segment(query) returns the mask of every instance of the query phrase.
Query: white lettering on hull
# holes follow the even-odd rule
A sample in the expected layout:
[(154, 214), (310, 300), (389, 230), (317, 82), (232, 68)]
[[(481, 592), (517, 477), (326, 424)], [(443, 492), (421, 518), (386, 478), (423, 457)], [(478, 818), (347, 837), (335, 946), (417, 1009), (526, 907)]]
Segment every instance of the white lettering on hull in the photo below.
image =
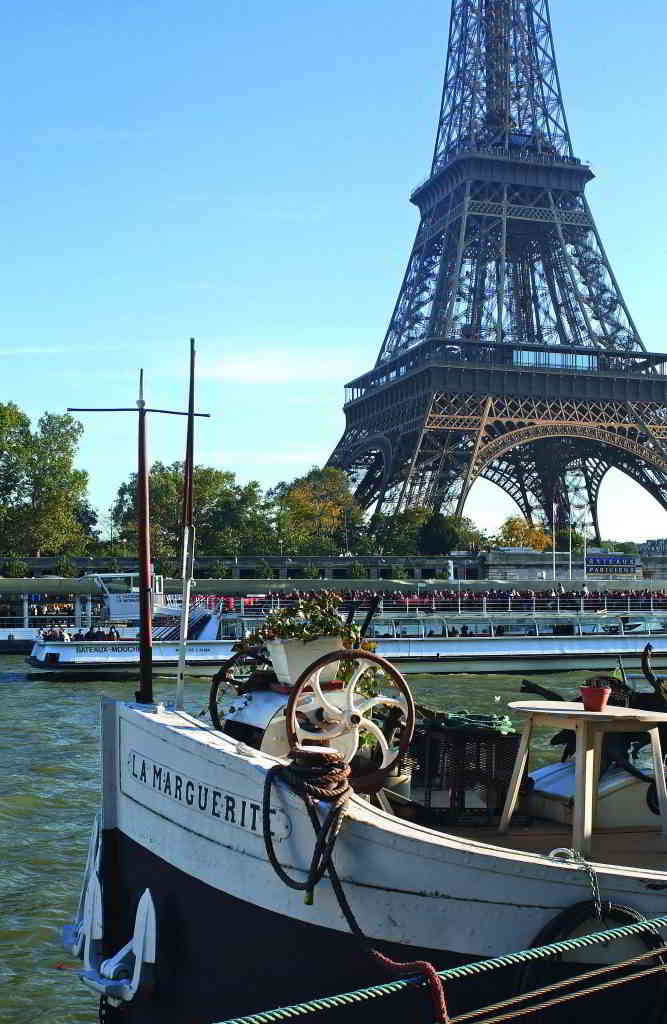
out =
[[(125, 765), (128, 780), (207, 817), (215, 819), (258, 836), (262, 836), (262, 812), (261, 799), (254, 800), (200, 781), (161, 763), (156, 762), (139, 751), (132, 749), (128, 753)], [(287, 815), (281, 808), (270, 807), (273, 839), (279, 842), (289, 837), (293, 828)], [(127, 794), (124, 780), (121, 774), (121, 790)]]

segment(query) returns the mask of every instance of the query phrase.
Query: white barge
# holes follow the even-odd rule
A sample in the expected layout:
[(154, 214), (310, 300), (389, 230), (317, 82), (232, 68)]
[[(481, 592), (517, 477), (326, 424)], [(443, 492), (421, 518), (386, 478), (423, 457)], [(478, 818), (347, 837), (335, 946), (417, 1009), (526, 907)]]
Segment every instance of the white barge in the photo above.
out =
[[(103, 701), (103, 798), (101, 826), (94, 829), (78, 915), (65, 937), (68, 950), (84, 959), (83, 981), (104, 1000), (105, 1013), (128, 1024), (203, 1024), (387, 980), (387, 975), (367, 957), (345, 921), (330, 877), (321, 878), (313, 901), (282, 883), (270, 861), (268, 835), (279, 867), (304, 887), (316, 838), (305, 804), (284, 778), (266, 790), (267, 775), (280, 769), (294, 740), (337, 748), (351, 765), (354, 788), (335, 850), (335, 870), (360, 929), (373, 947), (395, 960), (431, 962), (439, 968), (528, 948), (559, 922), (594, 931), (630, 920), (667, 914), (665, 840), (657, 818), (646, 811), (641, 822), (623, 821), (611, 811), (612, 825), (595, 829), (592, 854), (586, 863), (552, 852), (572, 843), (561, 805), (551, 819), (511, 827), (507, 834), (437, 817), (436, 801), (424, 810), (424, 783), (449, 805), (452, 782), (432, 776), (424, 756), (424, 733), (409, 746), (414, 772), (368, 798), (367, 774), (355, 767), (360, 730), (381, 735), (375, 713), (383, 702), (400, 711), (403, 732), (381, 745), (382, 765), (393, 766), (415, 720), (408, 696), (363, 698), (354, 691), (359, 672), (335, 695), (320, 683), (318, 664), (303, 674), (289, 697), (245, 694), (243, 715), (254, 721), (256, 741), (250, 746), (232, 728), (238, 708), (220, 732), (174, 707)], [(414, 988), (408, 1000), (382, 1004), (382, 1020), (434, 1019), (425, 997)], [(494, 976), (489, 989), (480, 978), (447, 992), (454, 1012), (503, 993)], [(608, 1019), (643, 1020), (656, 995), (653, 981), (649, 990), (631, 985), (632, 1012)], [(634, 794), (623, 806), (641, 801), (647, 784), (628, 778)], [(345, 1022), (369, 1020), (367, 1006), (341, 1015)], [(585, 961), (599, 964), (616, 955), (598, 947)], [(493, 736), (493, 749), (507, 758), (506, 737)], [(646, 946), (625, 945), (622, 955), (646, 954)], [(322, 822), (331, 806), (319, 799), (316, 814)], [(399, 674), (385, 663), (383, 687)], [(346, 651), (345, 657), (371, 660), (374, 656)], [(481, 742), (473, 729), (465, 743)], [(600, 802), (611, 803), (606, 789)]]

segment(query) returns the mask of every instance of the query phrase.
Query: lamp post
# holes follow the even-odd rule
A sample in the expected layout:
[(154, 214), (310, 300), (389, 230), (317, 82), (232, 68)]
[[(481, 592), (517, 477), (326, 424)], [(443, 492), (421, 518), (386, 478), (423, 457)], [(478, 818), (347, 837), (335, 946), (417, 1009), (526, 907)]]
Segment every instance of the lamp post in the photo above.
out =
[(555, 501), (552, 505), (552, 562), (553, 580), (556, 581), (556, 505)]

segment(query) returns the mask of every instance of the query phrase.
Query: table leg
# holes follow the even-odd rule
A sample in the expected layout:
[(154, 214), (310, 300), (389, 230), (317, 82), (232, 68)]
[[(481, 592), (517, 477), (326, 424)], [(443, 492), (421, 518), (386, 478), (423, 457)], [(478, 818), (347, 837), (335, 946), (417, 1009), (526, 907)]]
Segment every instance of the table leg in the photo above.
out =
[(659, 728), (656, 726), (649, 730), (654, 766), (657, 795), (660, 810), (661, 828), (666, 842), (667, 840), (667, 786), (665, 780), (663, 756), (661, 746)]
[(527, 720), (524, 725), (506, 798), (499, 826), (499, 833), (507, 831), (517, 802), (521, 783), (528, 758), (529, 748), (532, 729), (532, 716), (528, 716)]
[(594, 772), (594, 745), (592, 731), (585, 720), (579, 720), (576, 726), (575, 783), (575, 799), (573, 821), (573, 848), (584, 857), (589, 857), (591, 851)]
[(604, 736), (603, 730), (593, 725), (593, 743), (594, 747), (593, 764), (592, 795), (592, 830), (595, 826), (599, 792), (601, 762), (602, 748)]

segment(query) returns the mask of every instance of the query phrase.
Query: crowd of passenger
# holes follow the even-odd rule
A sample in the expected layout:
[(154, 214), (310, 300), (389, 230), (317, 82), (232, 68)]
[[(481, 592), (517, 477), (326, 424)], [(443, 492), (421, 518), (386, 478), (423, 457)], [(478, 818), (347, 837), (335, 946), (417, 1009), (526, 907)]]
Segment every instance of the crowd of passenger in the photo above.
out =
[[(462, 611), (481, 613), (485, 611), (565, 611), (582, 612), (667, 609), (667, 589), (641, 591), (622, 588), (610, 590), (596, 590), (585, 584), (575, 590), (561, 583), (543, 590), (507, 588), (493, 588), (474, 590), (465, 585), (417, 591), (406, 591), (394, 589), (342, 589), (337, 591), (342, 598), (341, 609), (347, 612), (353, 605), (360, 611), (369, 608), (372, 600), (379, 594), (381, 599), (379, 611), (457, 612)], [(262, 595), (250, 596), (240, 594), (235, 598), (227, 598), (229, 609), (239, 611), (239, 598), (243, 597), (243, 610), (246, 615), (262, 615), (279, 607), (289, 606), (317, 595), (316, 591), (294, 589), (289, 591), (269, 591)]]
[(117, 641), (121, 639), (119, 631), (112, 626), (105, 630), (100, 628), (91, 628), (84, 632), (80, 629), (74, 633), (70, 633), (64, 625), (60, 624), (49, 628), (39, 630), (39, 636), (41, 640), (61, 642), (102, 641)]

